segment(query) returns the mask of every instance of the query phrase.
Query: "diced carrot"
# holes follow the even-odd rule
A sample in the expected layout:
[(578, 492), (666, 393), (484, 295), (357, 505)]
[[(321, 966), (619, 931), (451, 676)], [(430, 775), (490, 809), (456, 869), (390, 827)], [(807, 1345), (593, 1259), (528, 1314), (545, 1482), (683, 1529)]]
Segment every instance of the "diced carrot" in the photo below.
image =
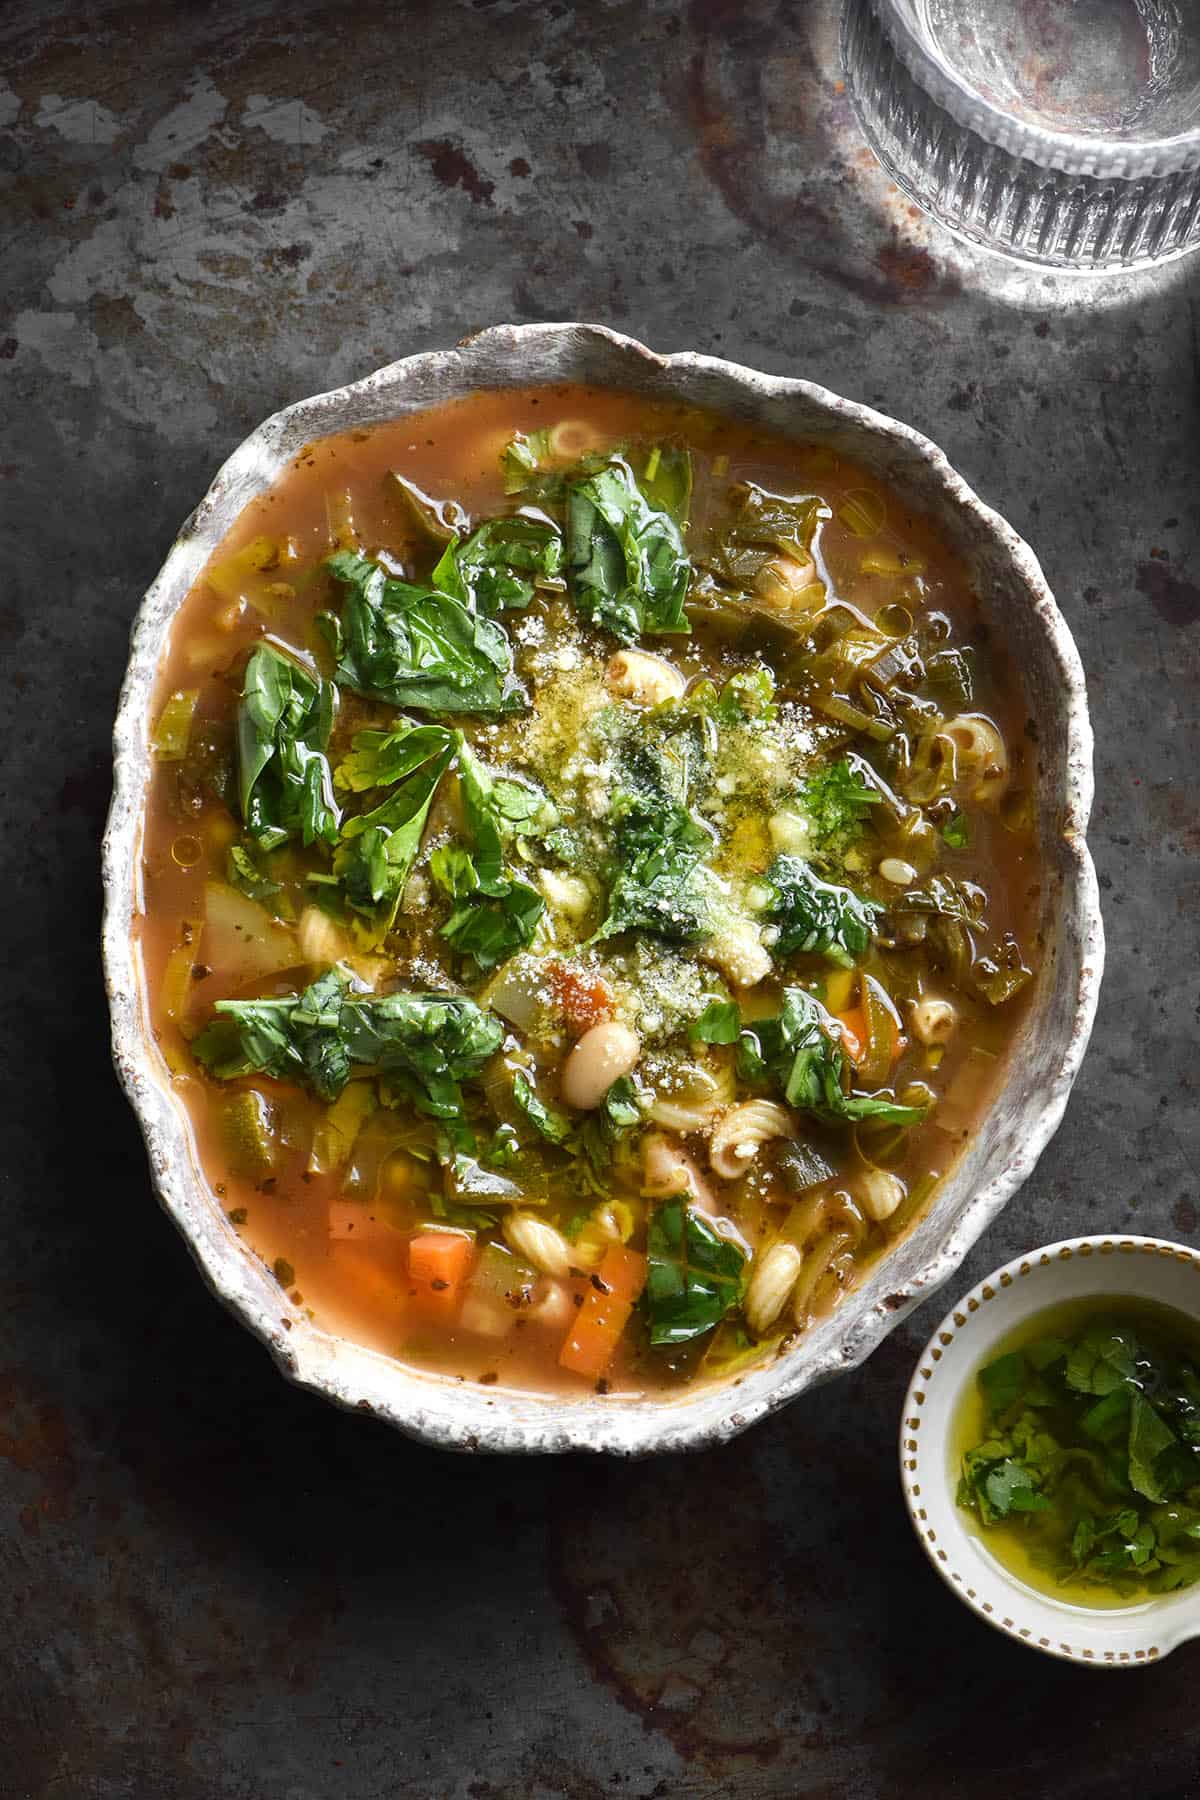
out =
[[(862, 1060), (868, 1039), (866, 1018), (861, 1005), (836, 1016), (844, 1049), (851, 1062), (856, 1064)], [(893, 1064), (908, 1045), (908, 1039), (902, 1035), (894, 1018), (889, 1014), (891, 1033), (890, 1059)]]
[(613, 1245), (606, 1253), (591, 1281), (590, 1289), (569, 1330), (559, 1358), (560, 1365), (570, 1371), (594, 1380), (600, 1377), (608, 1366), (646, 1279), (646, 1258), (622, 1245)]
[(475, 1260), (475, 1242), (463, 1233), (451, 1230), (423, 1232), (409, 1240), (408, 1263), (412, 1298), (426, 1310), (440, 1316), (453, 1314), (461, 1302), (465, 1283)]
[(607, 983), (597, 974), (558, 962), (551, 966), (549, 973), (554, 1003), (563, 1014), (569, 1030), (577, 1035), (612, 1016), (614, 1004), (613, 994)]
[(835, 1016), (840, 1027), (843, 1047), (850, 1060), (855, 1063), (861, 1060), (867, 1037), (867, 1028), (865, 1016), (861, 1005)]

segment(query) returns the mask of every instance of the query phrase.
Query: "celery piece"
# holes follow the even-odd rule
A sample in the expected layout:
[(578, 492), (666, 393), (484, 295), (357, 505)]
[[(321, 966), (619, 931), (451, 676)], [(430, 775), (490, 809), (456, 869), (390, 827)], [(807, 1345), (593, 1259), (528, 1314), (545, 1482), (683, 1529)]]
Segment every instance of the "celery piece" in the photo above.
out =
[(164, 762), (182, 762), (188, 753), (192, 721), (199, 698), (199, 690), (178, 690), (170, 696), (159, 717), (152, 739), (152, 746), (157, 759)]
[(374, 1084), (361, 1080), (349, 1082), (335, 1102), (322, 1113), (316, 1122), (308, 1165), (309, 1173), (336, 1174), (344, 1167), (352, 1152), (361, 1126), (375, 1107)]
[(279, 1148), (271, 1108), (262, 1093), (252, 1087), (228, 1097), (223, 1104), (220, 1117), (225, 1149), (232, 1172), (260, 1181), (274, 1173), (278, 1164)]

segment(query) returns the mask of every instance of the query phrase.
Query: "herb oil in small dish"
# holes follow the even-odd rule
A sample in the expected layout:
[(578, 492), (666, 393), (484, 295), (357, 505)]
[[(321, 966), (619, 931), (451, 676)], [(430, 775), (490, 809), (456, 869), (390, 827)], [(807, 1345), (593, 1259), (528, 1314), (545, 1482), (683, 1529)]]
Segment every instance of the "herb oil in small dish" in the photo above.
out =
[(1105, 1667), (1130, 1667), (1153, 1661), (1200, 1633), (1200, 1249), (1150, 1238), (1099, 1235), (1032, 1250), (986, 1277), (950, 1310), (921, 1353), (905, 1399), (900, 1435), (901, 1483), (917, 1537), (939, 1575), (985, 1622), (1050, 1655)]
[(1122, 1606), (1188, 1586), (1200, 1579), (1200, 1329), (1194, 1320), (1156, 1303), (1103, 1295), (1051, 1308), (1025, 1323), (980, 1369), (959, 1403), (952, 1440), (958, 1471), (956, 1498), (987, 1548), (1021, 1580), (1084, 1606)]

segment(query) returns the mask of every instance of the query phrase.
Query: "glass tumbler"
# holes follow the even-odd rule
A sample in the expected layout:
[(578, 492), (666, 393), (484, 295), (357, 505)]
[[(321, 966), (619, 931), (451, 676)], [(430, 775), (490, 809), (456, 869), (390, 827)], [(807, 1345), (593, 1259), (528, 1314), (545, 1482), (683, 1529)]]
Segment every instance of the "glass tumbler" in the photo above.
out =
[(865, 135), (889, 175), (914, 201), (957, 235), (1021, 261), (1066, 270), (1128, 269), (1168, 260), (1200, 245), (1200, 0), (845, 0), (840, 42), (848, 87)]

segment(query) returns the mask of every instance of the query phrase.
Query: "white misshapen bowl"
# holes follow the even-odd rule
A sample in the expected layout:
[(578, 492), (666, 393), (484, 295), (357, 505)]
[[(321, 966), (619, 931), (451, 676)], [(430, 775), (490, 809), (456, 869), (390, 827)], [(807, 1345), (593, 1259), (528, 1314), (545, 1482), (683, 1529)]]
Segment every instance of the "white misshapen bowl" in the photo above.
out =
[(1155, 1302), (1200, 1319), (1200, 1252), (1160, 1239), (1114, 1235), (1071, 1239), (1019, 1257), (978, 1284), (947, 1315), (922, 1352), (905, 1400), (900, 1435), (901, 1478), (913, 1527), (936, 1570), (961, 1599), (989, 1623), (1019, 1641), (1052, 1656), (1104, 1668), (1130, 1668), (1154, 1661), (1200, 1633), (1200, 1585), (1119, 1608), (1087, 1608), (1032, 1588), (1001, 1566), (955, 1502), (957, 1471), (951, 1466), (954, 1417), (966, 1384), (1014, 1329), (1043, 1309), (1086, 1297), (1105, 1296)]
[[(600, 326), (562, 324), (494, 327), (449, 350), (405, 358), (351, 385), (295, 404), (267, 420), (230, 457), (182, 531), (138, 612), (114, 733), (115, 782), (104, 846), (104, 955), (116, 1068), (142, 1126), (158, 1196), (183, 1233), (210, 1287), (264, 1341), (286, 1375), (345, 1406), (370, 1412), (418, 1438), (447, 1448), (507, 1452), (591, 1450), (633, 1455), (697, 1447), (727, 1439), (811, 1386), (859, 1364), (897, 1323), (955, 1271), (968, 1249), (1028, 1175), (1059, 1122), (1091, 1031), (1103, 958), (1103, 937), (1094, 872), (1084, 839), (1092, 796), (1092, 741), (1082, 669), (1074, 644), (1029, 546), (968, 488), (933, 444), (907, 426), (804, 381), (773, 377), (695, 353), (661, 356)], [(186, 1111), (151, 1035), (134, 925), (140, 903), (143, 814), (152, 767), (149, 708), (174, 617), (205, 564), (248, 502), (270, 486), (304, 445), (319, 436), (376, 424), (484, 389), (576, 382), (691, 404), (843, 453), (904, 494), (966, 564), (987, 622), (1012, 652), (1038, 732), (1038, 811), (1042, 858), (1044, 957), (1030, 1008), (1001, 1092), (930, 1212), (828, 1319), (783, 1356), (725, 1386), (710, 1385), (666, 1398), (558, 1397), (479, 1387), (410, 1368), (320, 1329), (295, 1308), (226, 1218), (199, 1166)]]

